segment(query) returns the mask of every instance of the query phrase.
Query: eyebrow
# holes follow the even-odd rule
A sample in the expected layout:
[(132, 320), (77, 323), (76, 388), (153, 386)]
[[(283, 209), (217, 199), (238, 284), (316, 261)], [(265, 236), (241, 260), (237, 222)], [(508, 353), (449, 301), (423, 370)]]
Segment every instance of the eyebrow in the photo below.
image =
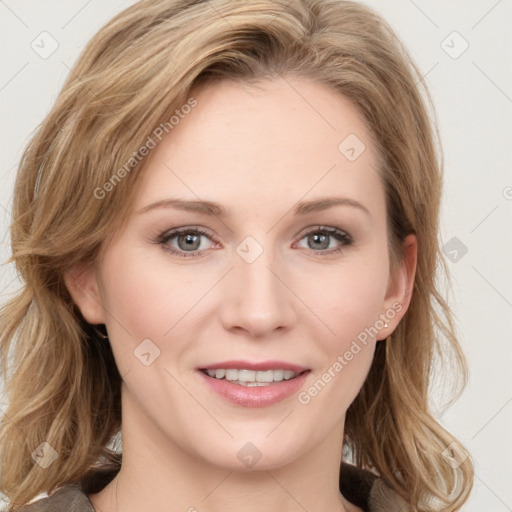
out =
[[(214, 216), (221, 218), (226, 218), (230, 216), (230, 211), (223, 206), (215, 202), (203, 200), (185, 200), (174, 198), (168, 198), (150, 204), (144, 207), (136, 213), (141, 214), (159, 208), (171, 208)], [(356, 208), (371, 216), (369, 210), (363, 205), (354, 199), (341, 197), (326, 197), (319, 199), (297, 203), (293, 210), (295, 216), (302, 216), (314, 212), (322, 211), (337, 206), (348, 206)]]

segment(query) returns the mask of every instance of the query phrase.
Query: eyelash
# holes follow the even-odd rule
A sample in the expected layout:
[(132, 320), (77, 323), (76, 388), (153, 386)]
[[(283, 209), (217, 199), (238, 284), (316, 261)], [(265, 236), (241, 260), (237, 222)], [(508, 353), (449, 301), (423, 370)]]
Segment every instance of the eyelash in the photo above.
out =
[[(164, 233), (159, 236), (156, 242), (162, 246), (164, 250), (181, 257), (197, 257), (201, 255), (201, 251), (189, 252), (180, 251), (171, 247), (168, 242), (179, 235), (186, 234), (202, 235), (211, 239), (215, 242), (207, 232), (200, 228), (192, 228), (187, 227), (172, 230)], [(302, 234), (300, 240), (312, 234), (321, 234), (330, 236), (336, 238), (341, 244), (338, 248), (329, 250), (316, 251), (311, 249), (314, 254), (325, 255), (331, 255), (339, 253), (349, 246), (353, 244), (354, 240), (344, 231), (334, 228), (320, 226), (312, 229)]]

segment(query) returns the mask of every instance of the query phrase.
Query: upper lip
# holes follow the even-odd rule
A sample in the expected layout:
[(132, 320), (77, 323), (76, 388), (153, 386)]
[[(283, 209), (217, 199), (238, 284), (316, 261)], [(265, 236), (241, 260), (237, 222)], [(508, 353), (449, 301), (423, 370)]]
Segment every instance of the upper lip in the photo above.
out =
[(282, 369), (283, 370), (290, 370), (296, 373), (301, 373), (309, 369), (308, 368), (298, 365), (282, 361), (272, 360), (258, 362), (254, 362), (239, 360), (230, 360), (206, 365), (198, 367), (199, 370), (218, 369), (245, 369), (257, 371), (276, 370)]

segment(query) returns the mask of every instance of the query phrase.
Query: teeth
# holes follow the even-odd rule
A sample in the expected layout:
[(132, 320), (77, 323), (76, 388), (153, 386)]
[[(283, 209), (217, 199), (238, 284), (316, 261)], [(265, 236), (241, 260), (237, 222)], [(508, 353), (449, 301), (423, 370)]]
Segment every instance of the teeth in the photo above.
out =
[(273, 370), (269, 370), (267, 371), (262, 371), (254, 372), (255, 374), (255, 378), (254, 380), (261, 383), (270, 383), (274, 381), (274, 372)]
[(243, 385), (248, 387), (261, 386), (265, 386), (275, 382), (279, 382), (283, 380), (289, 380), (297, 376), (298, 373), (288, 370), (279, 369), (275, 370), (259, 371), (244, 369), (207, 369), (206, 372), (209, 376), (218, 379), (225, 379), (237, 384)]
[(283, 380), (285, 371), (283, 370), (274, 370), (273, 373), (273, 379), (276, 381), (281, 381)]
[(241, 370), (238, 370), (238, 380), (242, 382), (252, 382), (256, 381), (256, 371), (239, 369)]
[(225, 372), (226, 372), (225, 375), (226, 380), (237, 380), (238, 378), (238, 370), (236, 369), (226, 369)]

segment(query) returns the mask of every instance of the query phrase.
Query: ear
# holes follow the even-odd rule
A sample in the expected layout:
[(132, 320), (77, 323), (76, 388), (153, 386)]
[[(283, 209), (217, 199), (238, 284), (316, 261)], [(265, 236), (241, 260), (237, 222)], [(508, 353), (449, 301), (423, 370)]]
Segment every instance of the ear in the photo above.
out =
[(106, 316), (99, 291), (97, 278), (95, 270), (91, 265), (83, 264), (79, 264), (64, 273), (64, 282), (73, 300), (80, 310), (85, 320), (91, 324), (101, 324), (105, 323)]
[(411, 234), (404, 239), (402, 246), (402, 260), (398, 269), (390, 278), (384, 302), (384, 310), (380, 316), (388, 325), (379, 331), (378, 339), (385, 339), (395, 330), (398, 324), (405, 314), (409, 306), (414, 288), (417, 262), (417, 239), (415, 235)]

